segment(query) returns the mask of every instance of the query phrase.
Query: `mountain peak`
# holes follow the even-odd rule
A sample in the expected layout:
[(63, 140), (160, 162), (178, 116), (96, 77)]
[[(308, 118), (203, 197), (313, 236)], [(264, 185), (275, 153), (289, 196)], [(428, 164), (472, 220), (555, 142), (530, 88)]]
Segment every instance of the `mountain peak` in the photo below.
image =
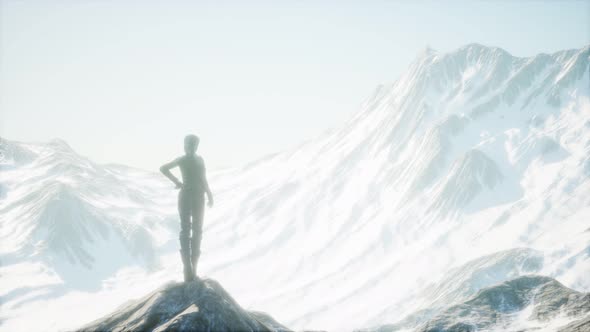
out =
[(421, 49), (420, 53), (419, 51), (419, 56), (429, 56), (438, 53), (438, 51), (430, 46), (431, 45), (428, 45)]
[(469, 43), (445, 54), (445, 58), (453, 58), (457, 57), (464, 58), (477, 59), (479, 60), (484, 59), (489, 60), (489, 58), (502, 58), (511, 59), (515, 57), (507, 51), (502, 48), (494, 46), (489, 46), (478, 43)]
[(52, 138), (47, 144), (55, 148), (60, 151), (65, 152), (74, 152), (74, 151), (70, 145), (64, 140), (60, 138)]
[(457, 50), (467, 50), (488, 51), (494, 51), (508, 53), (507, 51), (502, 48), (495, 46), (490, 46), (479, 43), (473, 42), (471, 43), (466, 44), (463, 46), (458, 48)]
[(141, 299), (129, 302), (104, 318), (99, 319), (78, 330), (80, 331), (171, 331), (261, 331), (276, 332), (289, 330), (264, 313), (246, 311), (225, 291), (217, 281), (210, 279), (198, 279), (192, 282), (176, 283), (172, 282), (167, 284)]

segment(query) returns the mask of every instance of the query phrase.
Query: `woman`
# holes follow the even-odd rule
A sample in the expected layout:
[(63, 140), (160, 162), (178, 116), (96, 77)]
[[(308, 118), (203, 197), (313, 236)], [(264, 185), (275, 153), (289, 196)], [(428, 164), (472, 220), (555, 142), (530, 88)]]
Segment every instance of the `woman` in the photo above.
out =
[[(198, 259), (200, 255), (200, 246), (202, 234), (202, 229), (204, 209), (204, 194), (207, 193), (208, 203), (209, 207), (213, 206), (213, 197), (207, 182), (204, 161), (196, 152), (199, 142), (199, 138), (194, 135), (187, 135), (184, 140), (184, 145), (185, 155), (178, 158), (162, 166), (159, 170), (174, 183), (177, 189), (180, 189), (178, 200), (178, 208), (181, 224), (181, 229), (179, 238), (180, 242), (180, 251), (182, 260), (184, 267), (184, 281), (192, 281), (196, 276), (196, 268)], [(182, 183), (169, 171), (173, 168), (179, 166), (182, 176)], [(190, 236), (190, 231), (192, 227), (192, 239)]]

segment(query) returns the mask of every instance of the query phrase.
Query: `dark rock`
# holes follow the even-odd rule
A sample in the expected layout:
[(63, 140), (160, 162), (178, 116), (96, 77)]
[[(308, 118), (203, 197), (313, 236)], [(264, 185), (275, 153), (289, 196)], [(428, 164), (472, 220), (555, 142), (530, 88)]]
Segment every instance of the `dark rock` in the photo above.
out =
[(238, 303), (224, 290), (218, 282), (210, 279), (198, 280), (185, 283), (170, 283), (141, 299), (129, 302), (119, 308), (114, 312), (83, 327), (79, 331), (206, 331), (290, 331), (285, 327), (266, 314), (259, 312), (249, 312), (240, 307)]

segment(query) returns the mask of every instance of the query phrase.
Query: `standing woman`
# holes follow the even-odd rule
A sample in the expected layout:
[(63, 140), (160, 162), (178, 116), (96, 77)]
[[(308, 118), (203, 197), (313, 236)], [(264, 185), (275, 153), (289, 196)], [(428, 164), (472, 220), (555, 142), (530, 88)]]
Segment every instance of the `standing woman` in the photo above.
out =
[[(213, 206), (213, 197), (206, 178), (205, 166), (203, 158), (195, 153), (199, 144), (199, 138), (194, 135), (187, 135), (184, 140), (184, 146), (185, 154), (166, 164), (161, 167), (160, 171), (175, 184), (177, 189), (180, 189), (178, 199), (178, 209), (180, 217), (181, 229), (179, 238), (181, 258), (184, 266), (184, 281), (191, 281), (195, 279), (198, 259), (200, 255), (200, 246), (202, 234), (202, 228), (204, 212), (204, 195), (207, 194), (208, 204), (209, 207)], [(169, 171), (177, 165), (180, 169), (182, 177), (182, 183)], [(190, 234), (192, 228), (192, 238)]]

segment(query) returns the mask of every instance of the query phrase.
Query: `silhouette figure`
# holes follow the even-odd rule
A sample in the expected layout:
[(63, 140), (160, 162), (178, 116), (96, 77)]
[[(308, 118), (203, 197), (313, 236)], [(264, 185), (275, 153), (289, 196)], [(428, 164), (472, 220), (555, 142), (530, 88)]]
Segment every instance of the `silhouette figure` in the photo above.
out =
[[(204, 195), (206, 192), (209, 207), (213, 206), (213, 197), (209, 187), (206, 175), (204, 161), (196, 152), (199, 142), (199, 138), (194, 135), (187, 135), (184, 140), (184, 145), (185, 155), (177, 158), (161, 167), (160, 171), (174, 183), (177, 189), (180, 189), (178, 199), (178, 208), (181, 225), (181, 229), (179, 238), (180, 242), (180, 251), (181, 257), (184, 267), (184, 281), (192, 281), (196, 276), (196, 270), (198, 259), (200, 255), (200, 246), (202, 234), (202, 228), (204, 212)], [(182, 176), (182, 183), (172, 174), (170, 169), (179, 166)], [(192, 238), (190, 234), (192, 228)]]

